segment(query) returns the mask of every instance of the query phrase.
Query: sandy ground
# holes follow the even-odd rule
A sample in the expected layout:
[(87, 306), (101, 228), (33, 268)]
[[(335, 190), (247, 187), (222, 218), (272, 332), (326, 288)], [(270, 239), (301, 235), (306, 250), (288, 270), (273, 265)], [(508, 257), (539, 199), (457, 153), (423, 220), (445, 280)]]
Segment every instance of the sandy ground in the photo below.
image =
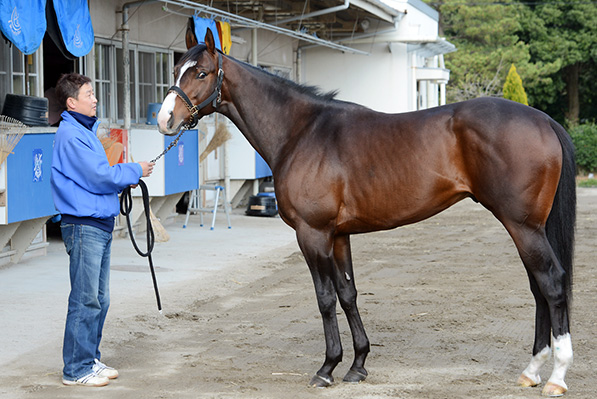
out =
[[(220, 267), (201, 272), (198, 278), (189, 270), (182, 279), (169, 281), (166, 267), (157, 276), (167, 280), (162, 289), (165, 313), (159, 316), (150, 293), (129, 295), (122, 277), (125, 260), (116, 259), (113, 276), (112, 307), (106, 323), (102, 361), (119, 369), (122, 376), (104, 388), (65, 387), (61, 385), (61, 328), (52, 328), (35, 349), (23, 352), (1, 364), (0, 398), (343, 398), (538, 398), (541, 388), (520, 388), (514, 382), (528, 362), (533, 339), (534, 304), (524, 269), (505, 230), (488, 212), (468, 199), (430, 220), (391, 231), (352, 237), (352, 246), (360, 309), (373, 348), (367, 362), (369, 378), (360, 384), (340, 383), (352, 360), (351, 339), (344, 316), (339, 316), (346, 356), (335, 372), (336, 384), (326, 389), (307, 388), (308, 381), (323, 361), (324, 339), (310, 276), (290, 231), (266, 228), (283, 223), (278, 219), (258, 219), (266, 227), (247, 253), (229, 252)], [(575, 359), (567, 378), (569, 398), (595, 398), (597, 353), (595, 300), (597, 293), (595, 250), (597, 227), (597, 189), (579, 189), (576, 258), (572, 330)], [(206, 248), (199, 242), (186, 245), (185, 262), (203, 262)], [(176, 256), (163, 243), (157, 257)], [(545, 382), (551, 371), (551, 360), (541, 376)], [(187, 240), (192, 234), (176, 235), (172, 239)], [(54, 323), (63, 324), (62, 312)], [(27, 328), (39, 328), (30, 320)], [(235, 222), (246, 216), (234, 215)]]

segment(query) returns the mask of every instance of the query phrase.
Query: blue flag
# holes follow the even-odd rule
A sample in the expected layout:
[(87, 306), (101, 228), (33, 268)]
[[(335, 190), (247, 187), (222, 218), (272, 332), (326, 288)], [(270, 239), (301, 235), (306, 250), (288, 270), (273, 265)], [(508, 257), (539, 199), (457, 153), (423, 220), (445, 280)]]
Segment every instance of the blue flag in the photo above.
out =
[(53, 4), (58, 24), (65, 47), (74, 57), (79, 57), (87, 55), (93, 47), (94, 43), (94, 33), (89, 10), (87, 0), (53, 0)]
[(42, 42), (46, 29), (46, 0), (0, 0), (0, 28), (6, 37), (23, 53), (28, 55), (33, 53), (38, 49)]
[(194, 16), (195, 33), (198, 43), (204, 43), (204, 40), (208, 27), (211, 31), (214, 39), (215, 47), (220, 50), (222, 50), (221, 44), (219, 38), (218, 30), (217, 28), (216, 21), (211, 19), (201, 18), (197, 16)]

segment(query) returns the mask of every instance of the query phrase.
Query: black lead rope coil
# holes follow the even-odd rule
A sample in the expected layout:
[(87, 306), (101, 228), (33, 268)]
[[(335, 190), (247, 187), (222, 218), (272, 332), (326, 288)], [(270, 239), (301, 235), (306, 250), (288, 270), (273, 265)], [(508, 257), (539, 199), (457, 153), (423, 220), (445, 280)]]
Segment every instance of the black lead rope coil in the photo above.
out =
[(151, 253), (152, 253), (155, 241), (155, 235), (151, 223), (149, 201), (149, 195), (147, 187), (144, 181), (140, 179), (138, 185), (142, 192), (142, 197), (146, 222), (147, 249), (146, 252), (141, 251), (137, 244), (132, 231), (132, 227), (130, 218), (130, 214), (132, 210), (133, 204), (130, 185), (122, 191), (120, 202), (120, 211), (126, 218), (128, 230), (133, 245), (138, 254), (143, 257), (147, 257), (152, 277), (157, 304), (158, 309), (161, 313), (162, 309), (160, 297), (152, 258)]

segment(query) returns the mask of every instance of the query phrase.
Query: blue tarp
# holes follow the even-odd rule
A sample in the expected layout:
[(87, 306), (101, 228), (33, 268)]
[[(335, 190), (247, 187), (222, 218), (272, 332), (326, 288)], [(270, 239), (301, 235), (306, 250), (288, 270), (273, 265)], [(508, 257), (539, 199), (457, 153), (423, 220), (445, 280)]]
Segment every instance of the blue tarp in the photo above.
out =
[(199, 43), (204, 43), (204, 40), (208, 27), (211, 31), (214, 39), (215, 45), (217, 49), (222, 50), (217, 28), (216, 21), (211, 19), (201, 18), (195, 15), (193, 16), (195, 29), (195, 35)]
[(53, 0), (53, 4), (58, 24), (65, 47), (74, 57), (79, 57), (87, 55), (93, 47), (94, 43), (94, 33), (88, 6), (87, 0)]
[(0, 27), (3, 33), (19, 50), (25, 54), (31, 54), (35, 52), (41, 44), (46, 30), (46, 0), (0, 0)]

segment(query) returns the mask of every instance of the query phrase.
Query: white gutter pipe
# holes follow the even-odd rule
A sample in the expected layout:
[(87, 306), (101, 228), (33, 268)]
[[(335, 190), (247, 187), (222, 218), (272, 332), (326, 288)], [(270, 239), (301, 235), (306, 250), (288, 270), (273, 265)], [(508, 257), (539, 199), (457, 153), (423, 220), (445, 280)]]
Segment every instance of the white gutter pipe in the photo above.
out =
[(158, 0), (141, 0), (125, 3), (122, 7), (122, 24), (121, 29), (122, 33), (123, 53), (123, 100), (123, 128), (128, 131), (131, 126), (131, 112), (130, 105), (131, 101), (130, 84), (130, 67), (129, 42), (128, 9), (133, 6), (139, 6), (156, 2)]

